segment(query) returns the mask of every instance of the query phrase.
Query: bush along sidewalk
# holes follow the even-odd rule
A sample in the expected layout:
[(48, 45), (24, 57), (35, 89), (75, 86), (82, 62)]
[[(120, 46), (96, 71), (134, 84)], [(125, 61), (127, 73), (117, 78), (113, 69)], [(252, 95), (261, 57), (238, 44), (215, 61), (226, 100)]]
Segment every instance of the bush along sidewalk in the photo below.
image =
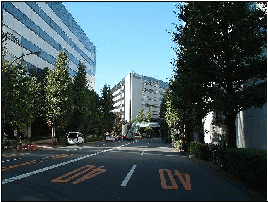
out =
[(238, 148), (221, 148), (218, 150), (219, 160), (223, 170), (232, 176), (246, 183), (251, 186), (256, 188), (262, 192), (267, 193), (267, 150), (250, 149)]
[[(191, 142), (189, 146), (189, 155), (206, 162), (210, 162), (211, 164), (219, 166), (220, 169), (227, 173), (231, 176), (245, 183), (250, 186), (255, 188), (264, 193), (267, 194), (267, 150), (250, 149), (240, 148), (223, 148), (217, 145), (198, 142)], [(175, 143), (173, 147), (180, 145)]]

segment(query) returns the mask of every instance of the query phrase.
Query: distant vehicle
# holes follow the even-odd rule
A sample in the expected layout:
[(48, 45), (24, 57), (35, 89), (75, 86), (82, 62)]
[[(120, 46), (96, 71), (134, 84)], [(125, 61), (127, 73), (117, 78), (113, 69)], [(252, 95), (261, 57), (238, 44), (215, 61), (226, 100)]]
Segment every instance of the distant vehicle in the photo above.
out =
[(67, 144), (70, 145), (79, 144), (84, 143), (84, 138), (82, 133), (78, 132), (70, 132), (68, 133), (67, 134)]
[(135, 134), (135, 139), (140, 139), (138, 140), (142, 139), (142, 135), (138, 134), (136, 136)]
[(115, 141), (115, 137), (111, 134), (106, 134), (106, 142), (109, 141), (115, 142), (113, 141)]

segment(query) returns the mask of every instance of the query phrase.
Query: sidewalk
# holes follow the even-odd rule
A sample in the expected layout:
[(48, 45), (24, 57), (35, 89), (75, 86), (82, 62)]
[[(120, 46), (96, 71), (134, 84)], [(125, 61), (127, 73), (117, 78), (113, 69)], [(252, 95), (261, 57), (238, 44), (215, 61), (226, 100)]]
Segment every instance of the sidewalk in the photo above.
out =
[(63, 145), (52, 145), (52, 139), (47, 139), (45, 140), (41, 140), (32, 142), (32, 144), (30, 146), (30, 150), (28, 151), (24, 149), (22, 151), (18, 151), (15, 149), (7, 150), (3, 150), (2, 148), (1, 152), (1, 156), (4, 156), (12, 154), (16, 154), (23, 153), (31, 151), (33, 151), (33, 148), (34, 142), (37, 150), (41, 148), (45, 148), (43, 149), (49, 148), (58, 147)]

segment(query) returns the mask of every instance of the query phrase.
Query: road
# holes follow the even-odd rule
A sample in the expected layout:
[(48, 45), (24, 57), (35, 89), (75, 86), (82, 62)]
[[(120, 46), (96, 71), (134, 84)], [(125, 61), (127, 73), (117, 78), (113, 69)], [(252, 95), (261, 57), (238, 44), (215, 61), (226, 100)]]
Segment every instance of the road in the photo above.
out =
[(2, 155), (2, 201), (30, 201), (34, 200), (59, 201), (77, 201), (81, 200), (94, 201), (154, 201), (197, 200), (210, 201), (214, 200), (257, 201), (261, 200), (266, 201), (265, 197), (251, 190), (226, 176), (221, 173), (190, 159), (187, 155), (180, 153), (169, 147), (159, 139), (142, 139), (144, 140), (109, 142), (101, 142), (63, 147), (40, 149), (36, 151), (25, 151), (15, 155)]

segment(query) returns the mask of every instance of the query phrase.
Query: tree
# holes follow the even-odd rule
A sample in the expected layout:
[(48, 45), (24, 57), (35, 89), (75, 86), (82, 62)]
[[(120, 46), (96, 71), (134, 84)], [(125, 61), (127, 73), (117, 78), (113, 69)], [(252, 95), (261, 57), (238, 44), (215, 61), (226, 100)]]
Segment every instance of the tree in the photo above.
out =
[(98, 94), (95, 91), (87, 89), (87, 94), (86, 92), (87, 100), (87, 111), (88, 115), (87, 119), (86, 130), (90, 133), (94, 135), (97, 134), (101, 134), (102, 126), (102, 116), (101, 111), (100, 98)]
[[(28, 74), (26, 70), (25, 64), (22, 56), (12, 61), (11, 63), (5, 59), (6, 51), (6, 41), (10, 33), (1, 32), (2, 39), (1, 54), (1, 85), (2, 95), (1, 99), (2, 109), (1, 113), (2, 121), (2, 132), (6, 132), (6, 126), (10, 126), (19, 130), (25, 128), (31, 124), (34, 118), (36, 107), (34, 102), (36, 97), (36, 91), (38, 88), (36, 78)], [(11, 64), (16, 60), (17, 64), (13, 65)], [(20, 58), (22, 58), (21, 60), (17, 61)]]
[(100, 102), (101, 103), (102, 121), (102, 125), (103, 133), (109, 132), (109, 133), (113, 130), (113, 126), (115, 118), (115, 114), (112, 112), (113, 108), (113, 104), (112, 95), (110, 88), (107, 84), (105, 84), (102, 90), (102, 94)]
[[(198, 98), (198, 103), (205, 103), (201, 105), (207, 106), (210, 111), (216, 111), (225, 115), (228, 128), (228, 147), (236, 147), (236, 141), (235, 120), (238, 112), (249, 108), (253, 106), (260, 107), (267, 102), (266, 93), (262, 91), (265, 87), (267, 82), (267, 56), (263, 53), (266, 48), (267, 36), (267, 20), (266, 11), (258, 8), (251, 2), (190, 2), (184, 5), (178, 4), (177, 7), (179, 11), (177, 13), (178, 19), (184, 22), (184, 25), (176, 26), (177, 32), (173, 32), (173, 40), (177, 45), (175, 50), (177, 55), (175, 66), (175, 81), (183, 75), (191, 75), (191, 77), (201, 79), (197, 84), (202, 94)], [(180, 88), (185, 88), (181, 85)]]
[(138, 114), (137, 117), (136, 121), (141, 123), (142, 121), (143, 123), (143, 115), (144, 109), (140, 109)]
[(86, 69), (85, 65), (84, 65), (80, 62), (78, 66), (78, 71), (76, 77), (74, 78), (73, 91), (74, 107), (71, 124), (71, 128), (76, 131), (79, 131), (83, 133), (86, 133), (86, 125), (88, 121), (89, 117), (89, 110), (90, 106), (88, 106), (88, 98), (87, 93), (88, 93), (87, 89)]
[(36, 109), (34, 101), (35, 101), (36, 92), (37, 86), (36, 78), (30, 76), (27, 72), (22, 59), (19, 63), (15, 65), (10, 65), (9, 61), (2, 61), (2, 116), (5, 123), (9, 124), (18, 130), (23, 129), (29, 126), (33, 122)]
[(31, 133), (32, 137), (45, 136), (47, 136), (49, 133), (49, 128), (47, 122), (47, 114), (46, 99), (45, 92), (46, 80), (46, 76), (48, 72), (48, 67), (46, 67), (40, 72), (30, 72), (31, 75), (36, 77), (37, 81), (38, 88), (36, 90), (35, 102), (36, 108), (35, 118), (32, 124), (31, 125)]
[(146, 122), (149, 123), (151, 122), (151, 106), (149, 106), (149, 108), (147, 112), (146, 118)]
[(57, 59), (55, 63), (55, 69), (49, 70), (46, 76), (46, 83), (45, 90), (46, 98), (47, 114), (47, 118), (53, 122), (55, 126), (58, 126), (60, 130), (65, 130), (69, 123), (72, 113), (73, 109), (72, 88), (72, 84), (70, 76), (67, 69), (67, 54), (63, 50), (59, 54)]

